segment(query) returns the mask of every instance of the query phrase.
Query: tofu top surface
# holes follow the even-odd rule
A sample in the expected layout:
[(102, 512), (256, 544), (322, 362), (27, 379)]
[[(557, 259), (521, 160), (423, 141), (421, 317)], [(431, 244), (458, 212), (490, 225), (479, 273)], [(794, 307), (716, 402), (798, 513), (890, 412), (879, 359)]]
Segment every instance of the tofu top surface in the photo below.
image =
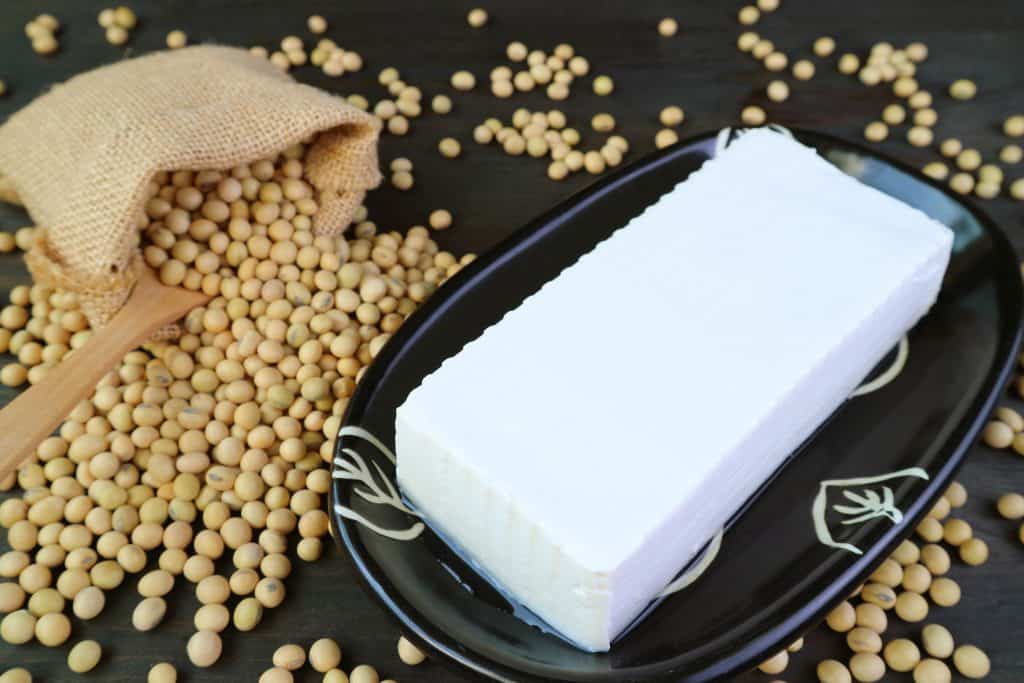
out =
[(703, 489), (717, 466), (741, 466), (743, 458), (757, 457), (756, 443), (748, 443), (789, 390), (891, 295), (938, 259), (943, 269), (952, 239), (950, 231), (924, 214), (846, 176), (807, 147), (771, 131), (748, 132), (722, 153), (447, 361), (412, 392), (400, 411), (448, 448), (586, 566), (609, 571), (615, 567), (683, 501), (713, 500), (717, 491)]

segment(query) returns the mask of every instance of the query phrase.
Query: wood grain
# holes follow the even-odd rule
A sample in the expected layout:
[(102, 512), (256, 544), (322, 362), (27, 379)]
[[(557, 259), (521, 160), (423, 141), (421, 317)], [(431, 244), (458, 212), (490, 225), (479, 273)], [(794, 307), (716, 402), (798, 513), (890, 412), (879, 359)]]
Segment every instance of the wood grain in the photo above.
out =
[[(589, 58), (594, 73), (609, 73), (617, 82), (614, 95), (602, 99), (590, 93), (588, 77), (560, 107), (592, 146), (600, 140), (588, 127), (591, 114), (608, 110), (634, 146), (626, 160), (652, 150), (658, 110), (671, 103), (686, 108), (684, 135), (736, 124), (742, 105), (763, 104), (773, 120), (861, 140), (861, 129), (895, 98), (885, 86), (868, 89), (835, 72), (834, 60), (816, 60), (818, 75), (808, 83), (789, 81), (794, 94), (785, 104), (768, 103), (762, 92), (773, 76), (733, 47), (740, 30), (734, 16), (742, 2), (650, 0), (642, 3), (619, 0), (493, 0), (485, 4), (493, 19), (484, 29), (470, 30), (464, 18), (473, 0), (348, 3), (320, 0), (289, 3), (262, 0), (133, 0), (141, 21), (126, 51), (106, 44), (95, 16), (107, 3), (90, 0), (5, 0), (0, 8), (0, 75), (12, 92), (0, 101), (0, 120), (51, 85), (83, 70), (161, 47), (168, 30), (187, 30), (191, 41), (274, 47), (287, 33), (308, 37), (304, 19), (313, 12), (325, 15), (331, 26), (327, 36), (363, 55), (367, 69), (332, 80), (308, 66), (295, 72), (301, 80), (343, 94), (360, 92), (375, 100), (387, 94), (375, 81), (380, 68), (397, 65), (405, 80), (427, 93), (446, 92), (456, 101), (453, 114), (415, 119), (409, 136), (382, 140), (382, 163), (407, 155), (416, 165), (416, 187), (405, 194), (387, 186), (370, 196), (371, 218), (386, 230), (424, 223), (429, 210), (448, 207), (455, 215), (454, 227), (438, 236), (443, 246), (457, 252), (484, 250), (592, 180), (582, 173), (561, 184), (546, 180), (544, 162), (507, 156), (472, 142), (471, 128), (492, 114), (508, 120), (516, 107), (552, 108), (540, 92), (497, 101), (486, 90), (488, 71), (503, 61), (505, 43), (517, 39), (546, 50), (565, 40)], [(866, 52), (874, 42), (923, 40), (932, 50), (917, 79), (936, 95), (937, 139), (956, 135), (991, 159), (1005, 141), (998, 128), (1006, 114), (1024, 111), (1024, 72), (1019, 68), (1024, 42), (1024, 4), (1007, 0), (974, 2), (901, 0), (785, 0), (781, 9), (754, 28), (795, 59), (810, 55), (810, 43), (821, 34), (835, 35), (840, 51)], [(474, 679), (432, 661), (414, 669), (400, 664), (394, 650), (398, 629), (362, 591), (346, 561), (332, 547), (321, 562), (307, 566), (293, 557), (296, 571), (286, 582), (290, 596), (252, 634), (227, 633), (222, 663), (201, 673), (188, 665), (183, 653), (197, 602), (183, 581), (175, 588), (167, 621), (153, 633), (134, 633), (128, 622), (137, 599), (132, 578), (110, 596), (105, 613), (91, 623), (75, 625), (73, 639), (98, 638), (107, 652), (94, 680), (140, 681), (154, 661), (175, 661), (186, 680), (215, 682), (256, 681), (276, 646), (289, 641), (305, 643), (329, 634), (342, 644), (346, 669), (366, 661), (401, 683), (460, 683)], [(981, 569), (955, 564), (951, 574), (964, 588), (964, 600), (954, 608), (933, 608), (932, 618), (947, 625), (959, 641), (976, 643), (992, 655), (991, 682), (1006, 683), (1024, 681), (1024, 571), (1024, 548), (1015, 539), (1015, 526), (996, 517), (993, 500), (1008, 489), (1024, 490), (1024, 459), (979, 447), (960, 477), (972, 494), (963, 515), (990, 544), (993, 558)], [(848, 657), (840, 636), (816, 629), (783, 677), (748, 674), (741, 681), (814, 681), (814, 664), (823, 657)], [(44, 681), (74, 680), (64, 664), (67, 648), (0, 646), (0, 667), (22, 664)], [(54, 12), (64, 24), (60, 53), (48, 60), (32, 53), (22, 25), (40, 11)], [(1009, 232), (1019, 250), (1024, 243), (1024, 214), (1019, 203), (1002, 199), (979, 204)], [(938, 158), (934, 151), (909, 147), (902, 127), (880, 149), (918, 166)], [(956, 102), (943, 94), (947, 83), (962, 76), (977, 80), (980, 94), (971, 102)], [(446, 84), (453, 70), (472, 69), (480, 85), (473, 93), (452, 93)], [(25, 281), (16, 256), (0, 257), (0, 289)], [(464, 155), (455, 161), (441, 158), (435, 146), (447, 134), (461, 139)], [(0, 207), (0, 228), (11, 231), (30, 221), (22, 212)], [(680, 33), (671, 40), (657, 36), (656, 21), (669, 14), (679, 19)], [(643, 335), (657, 332), (656, 321), (633, 321), (624, 316), (608, 323), (635, 325), (640, 349)], [(893, 634), (915, 634), (919, 628), (894, 626)], [(1010, 179), (1024, 175), (1020, 166), (1005, 169)], [(297, 680), (320, 681), (307, 668)], [(889, 675), (885, 681), (910, 681), (906, 675)]]
[(191, 310), (207, 302), (211, 298), (203, 294), (161, 284), (152, 270), (144, 268), (125, 305), (106, 326), (96, 331), (85, 344), (49, 372), (42, 380), (23, 391), (0, 411), (0, 480), (12, 471), (33, 454), (40, 442), (53, 433), (67, 415), (81, 401), (89, 397), (104, 374), (116, 367), (124, 355), (148, 340), (164, 326), (178, 320)]

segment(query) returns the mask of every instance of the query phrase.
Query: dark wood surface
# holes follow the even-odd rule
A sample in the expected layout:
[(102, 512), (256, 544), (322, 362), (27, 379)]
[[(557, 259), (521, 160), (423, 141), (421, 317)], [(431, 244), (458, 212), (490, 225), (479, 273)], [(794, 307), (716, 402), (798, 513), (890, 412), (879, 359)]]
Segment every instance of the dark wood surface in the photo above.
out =
[[(11, 92), (0, 100), (0, 122), (50, 86), (84, 70), (161, 47), (168, 30), (186, 29), (192, 42), (274, 46), (286, 34), (307, 35), (305, 17), (320, 12), (331, 22), (328, 35), (344, 47), (360, 51), (367, 64), (362, 72), (331, 80), (309, 66), (292, 72), (301, 80), (343, 94), (359, 92), (374, 100), (386, 95), (375, 76), (385, 66), (398, 66), (404, 79), (429, 95), (446, 91), (450, 72), (467, 67), (485, 87), (490, 68), (503, 62), (504, 45), (514, 39), (549, 51), (558, 42), (568, 41), (591, 60), (592, 72), (613, 75), (617, 91), (603, 99), (578, 86), (569, 100), (559, 104), (592, 145), (598, 143), (587, 122), (599, 110), (614, 114), (633, 147), (628, 159), (652, 150), (658, 110), (669, 103), (686, 108), (684, 135), (735, 124), (744, 103), (766, 104), (762, 92), (771, 75), (736, 49), (738, 2), (559, 2), (525, 0), (487, 3), (493, 19), (485, 29), (472, 31), (464, 21), (471, 2), (394, 1), (361, 3), (200, 0), (134, 1), (141, 23), (124, 50), (105, 43), (95, 15), (107, 4), (93, 0), (4, 0), (0, 9), (0, 75)], [(810, 42), (821, 34), (836, 36), (840, 50), (864, 54), (873, 42), (924, 40), (932, 51), (918, 79), (936, 95), (937, 139), (956, 135), (992, 160), (1004, 142), (999, 125), (1007, 114), (1024, 112), (1024, 4), (1016, 1), (891, 0), (887, 1), (789, 0), (755, 28), (794, 58), (810, 55)], [(435, 662), (409, 669), (395, 656), (396, 627), (364, 594), (343, 557), (332, 547), (318, 564), (296, 563), (283, 607), (270, 611), (255, 633), (226, 633), (224, 657), (215, 668), (199, 672), (183, 656), (196, 601), (183, 581), (171, 596), (169, 617), (157, 631), (142, 635), (130, 629), (130, 612), (137, 600), (132, 581), (109, 596), (106, 612), (91, 623), (75, 623), (73, 639), (97, 638), (107, 653), (93, 680), (140, 681), (154, 661), (172, 660), (187, 681), (255, 681), (277, 645), (331, 635), (343, 645), (346, 669), (367, 662), (401, 683), (472, 680)], [(456, 225), (438, 239), (455, 252), (483, 250), (591, 180), (582, 173), (561, 184), (546, 180), (544, 162), (510, 157), (471, 142), (471, 128), (489, 115), (508, 119), (515, 107), (550, 108), (552, 104), (538, 93), (498, 101), (480, 86), (472, 94), (454, 93), (455, 111), (445, 118), (430, 114), (414, 121), (409, 136), (382, 140), (382, 160), (408, 155), (416, 164), (417, 187), (404, 194), (387, 187), (371, 195), (371, 217), (387, 230), (422, 223), (432, 208), (451, 208)], [(933, 608), (933, 619), (950, 627), (958, 641), (976, 643), (990, 654), (994, 668), (989, 680), (1008, 683), (1024, 680), (1024, 552), (1013, 525), (996, 517), (993, 500), (1006, 490), (1024, 490), (1024, 459), (978, 447), (961, 476), (972, 495), (964, 514), (993, 550), (990, 562), (979, 569), (956, 563), (951, 575), (964, 587), (964, 600), (952, 609)], [(835, 72), (834, 59), (818, 60), (818, 75), (808, 83), (793, 83), (793, 95), (787, 103), (766, 105), (772, 120), (859, 139), (862, 127), (893, 99), (887, 88), (868, 89)], [(0, 645), (0, 669), (26, 665), (42, 681), (75, 680), (64, 664), (67, 648)], [(849, 656), (840, 637), (819, 628), (782, 678), (792, 682), (812, 681), (814, 665), (820, 658)], [(32, 52), (22, 30), (25, 23), (42, 10), (56, 14), (63, 23), (60, 53), (47, 59)], [(1011, 236), (1018, 250), (1024, 245), (1023, 204), (1001, 199), (981, 203)], [(937, 158), (935, 151), (910, 148), (899, 131), (881, 150), (918, 165)], [(958, 76), (978, 82), (978, 98), (957, 103), (944, 94), (944, 85)], [(18, 256), (0, 257), (0, 289), (26, 281)], [(435, 151), (438, 139), (451, 134), (463, 142), (463, 157), (446, 161)], [(0, 205), (0, 229), (11, 231), (30, 221), (22, 211)], [(674, 39), (659, 38), (654, 25), (665, 15), (676, 16), (682, 29)], [(1009, 180), (1024, 175), (1024, 166), (1006, 169)], [(893, 626), (890, 631), (907, 635), (919, 629)], [(768, 681), (771, 677), (754, 673), (742, 681)], [(298, 680), (320, 680), (308, 668)], [(909, 676), (889, 674), (885, 681), (911, 680)]]

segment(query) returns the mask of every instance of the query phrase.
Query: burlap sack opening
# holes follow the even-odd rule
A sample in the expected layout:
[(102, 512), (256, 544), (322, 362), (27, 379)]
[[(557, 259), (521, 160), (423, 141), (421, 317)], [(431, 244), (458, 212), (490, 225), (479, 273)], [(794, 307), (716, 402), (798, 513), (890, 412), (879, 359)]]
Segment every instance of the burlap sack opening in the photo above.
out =
[(376, 119), (323, 91), (298, 83), (265, 60), (233, 47), (201, 46), (128, 60), (79, 75), (35, 100), (0, 127), (0, 199), (21, 202), (41, 229), (26, 260), (35, 279), (77, 293), (92, 326), (102, 326), (121, 308), (142, 265), (136, 239), (147, 186), (159, 171), (190, 170), (220, 170), (270, 157), (290, 146), (317, 136), (306, 158), (306, 176), (316, 190), (320, 208), (313, 222), (317, 234), (341, 235), (368, 191), (380, 183), (376, 146), (380, 125)]

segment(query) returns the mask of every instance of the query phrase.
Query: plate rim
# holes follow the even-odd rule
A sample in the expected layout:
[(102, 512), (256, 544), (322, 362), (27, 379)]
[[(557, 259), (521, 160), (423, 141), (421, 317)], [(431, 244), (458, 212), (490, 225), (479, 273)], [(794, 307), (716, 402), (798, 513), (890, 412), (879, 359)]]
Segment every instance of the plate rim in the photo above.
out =
[[(904, 162), (856, 142), (826, 133), (789, 127), (797, 139), (819, 149), (821, 143), (874, 158), (940, 191), (969, 213), (993, 241), (997, 264), (993, 274), (1001, 297), (1008, 291), (1012, 298), (1003, 308), (1017, 312), (1004, 326), (1013, 328), (1012, 336), (999, 335), (995, 357), (972, 404), (954, 430), (963, 433), (947, 457), (906, 511), (902, 522), (891, 527), (806, 606), (778, 622), (726, 658), (687, 675), (685, 682), (694, 683), (716, 680), (751, 668), (764, 658), (764, 654), (785, 647), (788, 634), (802, 632), (825, 616), (837, 599), (870, 575), (881, 556), (909, 535), (961, 467), (995, 407), (1014, 368), (1021, 342), (1024, 317), (1024, 283), (1016, 275), (1019, 269), (1011, 242), (996, 222), (971, 201)], [(512, 683), (520, 679), (507, 676), (526, 676), (539, 681), (538, 673), (517, 670), (480, 652), (466, 649), (436, 626), (424, 627), (417, 611), (381, 583), (388, 580), (368, 565), (352, 523), (334, 512), (337, 491), (344, 483), (331, 477), (328, 514), (333, 537), (357, 575), (360, 585), (401, 627), (403, 636), (428, 653), (440, 654), (442, 663), (497, 681)], [(505, 237), (457, 274), (459, 288), (471, 287), (481, 275), (534, 240), (540, 239), (588, 202), (599, 199), (635, 175), (644, 174), (685, 154), (703, 149), (713, 158), (718, 130), (696, 134), (636, 160), (576, 192)], [(417, 309), (397, 331), (356, 387), (340, 424), (357, 423), (363, 417), (367, 395), (371, 393), (394, 355), (413, 337), (423, 321), (445, 308), (447, 296), (434, 296)], [(592, 681), (661, 680), (680, 672), (670, 657), (660, 662), (611, 672), (559, 679), (569, 681)], [(330, 469), (341, 450), (343, 439), (337, 439)]]

